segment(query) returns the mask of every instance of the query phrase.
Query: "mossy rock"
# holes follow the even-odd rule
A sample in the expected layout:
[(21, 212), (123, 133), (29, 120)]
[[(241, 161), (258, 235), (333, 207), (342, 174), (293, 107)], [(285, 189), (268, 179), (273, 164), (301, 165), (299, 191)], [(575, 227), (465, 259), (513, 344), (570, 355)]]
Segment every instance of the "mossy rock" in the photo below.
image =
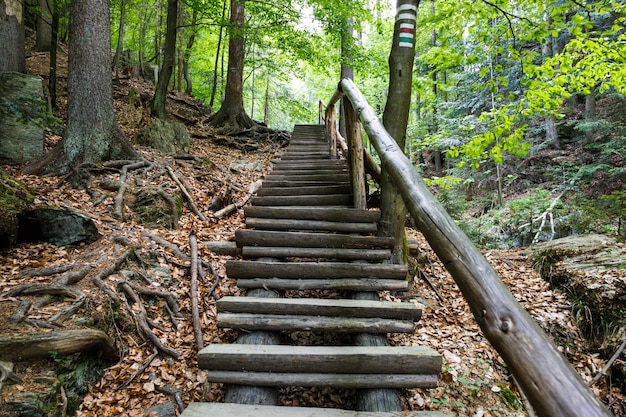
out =
[(135, 137), (136, 142), (141, 145), (151, 147), (167, 154), (182, 153), (188, 153), (190, 146), (190, 136), (184, 124), (177, 122), (173, 122), (156, 119), (153, 123), (140, 130)]
[[(148, 227), (153, 228), (158, 228), (171, 229), (176, 228), (172, 211), (170, 205), (159, 193), (157, 189), (143, 189), (136, 197), (135, 201), (131, 207), (135, 215), (135, 221)], [(176, 217), (179, 218), (182, 213), (182, 197), (179, 193), (172, 196), (176, 203)]]
[(9, 175), (4, 171), (0, 169), (0, 247), (4, 247), (12, 245), (17, 242), (18, 230), (18, 220), (21, 214), (27, 210), (33, 202), (34, 198), (26, 186), (26, 185)]

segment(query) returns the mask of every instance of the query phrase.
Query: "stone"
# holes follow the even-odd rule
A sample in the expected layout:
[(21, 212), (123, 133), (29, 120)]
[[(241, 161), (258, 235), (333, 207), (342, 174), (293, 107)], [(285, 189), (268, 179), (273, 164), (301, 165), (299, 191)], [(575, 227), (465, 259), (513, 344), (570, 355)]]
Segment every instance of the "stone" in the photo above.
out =
[(99, 239), (100, 235), (95, 224), (92, 219), (73, 209), (67, 208), (60, 208), (45, 206), (40, 206), (26, 212), (20, 217), (18, 235), (18, 241), (23, 242), (45, 241), (60, 246), (92, 243)]
[(137, 134), (135, 138), (138, 144), (156, 149), (168, 154), (181, 153), (188, 153), (190, 145), (190, 136), (185, 125), (179, 122), (173, 122), (156, 119), (154, 122), (140, 130)]
[(44, 144), (44, 131), (43, 126), (48, 116), (43, 94), (42, 79), (32, 75), (10, 72), (2, 72), (0, 76), (0, 159), (7, 163), (17, 164), (37, 159), (43, 154)]

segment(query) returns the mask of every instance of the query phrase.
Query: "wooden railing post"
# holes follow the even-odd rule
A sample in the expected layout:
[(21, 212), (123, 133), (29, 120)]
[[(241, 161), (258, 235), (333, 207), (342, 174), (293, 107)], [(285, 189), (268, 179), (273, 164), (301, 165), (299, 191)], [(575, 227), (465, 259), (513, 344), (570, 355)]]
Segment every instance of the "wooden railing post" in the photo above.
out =
[(335, 104), (329, 106), (326, 110), (325, 115), (325, 125), (326, 137), (328, 141), (329, 147), (329, 154), (331, 159), (337, 159), (337, 142), (336, 119), (336, 113)]
[(410, 161), (385, 129), (373, 110), (351, 80), (345, 79), (341, 83), (342, 91), (357, 110), (370, 140), (376, 149), (387, 171), (401, 194), (412, 217), (432, 248), (448, 270), (467, 301), (475, 318), (486, 337), (502, 358), (527, 397), (537, 415), (541, 417), (608, 417), (612, 415), (593, 393), (524, 308), (520, 305), (500, 279), (497, 273), (430, 192)]
[(363, 152), (363, 144), (360, 121), (350, 101), (344, 96), (342, 104), (344, 108), (348, 149), (348, 155), (350, 168), (353, 193), (354, 208), (363, 209), (367, 209), (365, 179), (365, 172)]

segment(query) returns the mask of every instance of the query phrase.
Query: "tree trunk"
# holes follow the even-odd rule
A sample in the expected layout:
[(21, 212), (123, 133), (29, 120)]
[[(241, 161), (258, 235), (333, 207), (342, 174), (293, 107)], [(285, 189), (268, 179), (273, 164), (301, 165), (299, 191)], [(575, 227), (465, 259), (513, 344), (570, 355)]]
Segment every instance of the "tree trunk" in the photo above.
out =
[(38, 51), (49, 51), (51, 46), (52, 36), (52, 12), (51, 7), (53, 9), (52, 0), (39, 0), (39, 7), (40, 11), (37, 17), (36, 40), (35, 49)]
[[(213, 75), (211, 95), (209, 106), (213, 108), (217, 87), (217, 83), (218, 75), (217, 77), (218, 66), (220, 58), (220, 53), (222, 48), (223, 32), (223, 23), (220, 26), (218, 41), (216, 52)], [(222, 17), (221, 22), (224, 22), (226, 12), (227, 0), (223, 0)]]
[(178, 0), (168, 0), (166, 28), (166, 37), (165, 42), (163, 64), (155, 90), (154, 96), (151, 103), (151, 114), (163, 120), (167, 120), (167, 115), (165, 107), (166, 97), (170, 80), (173, 70), (175, 58), (178, 15)]
[(6, 72), (10, 71), (24, 73), (26, 72), (24, 31), (23, 18), (22, 2), (18, 0), (0, 0), (0, 72)]
[(226, 85), (225, 98), (219, 111), (211, 117), (210, 124), (216, 127), (225, 127), (234, 129), (234, 130), (250, 128), (255, 125), (254, 121), (247, 115), (243, 106), (243, 77), (245, 46), (244, 38), (245, 32), (245, 0), (231, 0), (231, 14), (230, 18), (228, 67)]
[[(352, 66), (353, 59), (352, 52), (354, 41), (354, 26), (352, 18), (347, 18), (345, 24), (345, 25), (341, 34), (341, 58), (340, 79), (346, 79), (354, 80), (354, 72)], [(346, 117), (343, 102), (340, 103), (339, 130), (340, 133), (345, 139), (347, 136)]]
[(51, 3), (52, 7), (51, 14), (52, 15), (51, 28), (50, 60), (49, 71), (49, 82), (48, 87), (49, 97), (52, 109), (57, 109), (56, 101), (57, 97), (56, 84), (57, 86), (57, 61), (58, 39), (58, 35), (60, 12), (58, 5), (57, 2)]
[[(398, 144), (401, 150), (405, 148), (406, 131), (408, 123), (412, 87), (412, 72), (415, 53), (415, 26), (417, 10), (419, 4), (419, 0), (398, 0), (397, 7), (398, 13), (396, 19), (392, 48), (389, 59), (390, 75), (388, 97), (383, 115), (383, 123), (385, 128)], [(386, 166), (382, 165), (383, 173), (381, 177), (381, 217), (379, 234), (383, 236), (391, 236), (396, 238), (392, 258), (393, 263), (404, 263), (407, 255), (406, 242), (404, 227), (407, 212), (402, 199), (387, 173)]]
[(192, 81), (189, 72), (189, 61), (195, 38), (197, 31), (196, 27), (197, 23), (197, 12), (198, 11), (194, 10), (192, 16), (192, 20), (191, 24), (192, 28), (192, 32), (187, 42), (184, 56), (183, 61), (183, 72), (186, 84), (185, 93), (191, 96), (192, 92)]
[(62, 141), (47, 155), (41, 160), (26, 168), (28, 172), (67, 174), (86, 163), (98, 163), (105, 160), (127, 158), (134, 158), (136, 154), (116, 123), (114, 115), (111, 70), (110, 33), (110, 11), (108, 2), (100, 0), (73, 0), (70, 6), (70, 40), (68, 70), (68, 117), (66, 133)]
[[(112, 67), (115, 72), (116, 79), (119, 78), (119, 60), (122, 53), (123, 45), (124, 28), (125, 20), (125, 14), (126, 4), (125, 0), (121, 0), (120, 7), (120, 19), (118, 31), (118, 35), (117, 44), (113, 60)], [(40, 0), (45, 1), (47, 0)]]

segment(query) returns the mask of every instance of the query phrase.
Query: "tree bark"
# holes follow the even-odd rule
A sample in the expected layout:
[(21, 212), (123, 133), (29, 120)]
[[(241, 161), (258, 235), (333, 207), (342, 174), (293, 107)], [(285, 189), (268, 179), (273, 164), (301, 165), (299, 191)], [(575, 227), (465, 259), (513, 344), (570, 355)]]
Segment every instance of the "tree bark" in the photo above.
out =
[(52, 10), (51, 4), (52, 0), (39, 0), (39, 13), (37, 17), (36, 40), (35, 49), (38, 51), (49, 51), (51, 46), (52, 36)]
[[(383, 123), (386, 129), (401, 149), (405, 149), (406, 133), (411, 99), (413, 63), (415, 54), (415, 23), (419, 0), (397, 0), (397, 13), (392, 47), (389, 59), (390, 77), (388, 92), (388, 97), (383, 115)], [(404, 228), (407, 211), (404, 205), (403, 200), (388, 174), (386, 164), (381, 164), (382, 168), (381, 183), (381, 217), (379, 234), (383, 236), (392, 236), (396, 238), (392, 258), (392, 263), (404, 263), (408, 253)]]
[(229, 44), (228, 67), (225, 96), (225, 98), (219, 111), (211, 117), (210, 124), (216, 127), (222, 127), (231, 128), (236, 130), (250, 128), (255, 125), (254, 121), (247, 115), (243, 106), (243, 77), (245, 46), (244, 38), (245, 32), (245, 0), (231, 0), (230, 35)]
[(168, 0), (166, 27), (166, 37), (165, 41), (163, 65), (160, 73), (151, 104), (151, 114), (163, 120), (167, 120), (167, 115), (165, 107), (165, 102), (169, 84), (173, 70), (175, 58), (178, 15), (178, 0)]
[(25, 168), (26, 172), (37, 173), (67, 174), (86, 163), (96, 163), (112, 159), (128, 159), (136, 157), (136, 153), (120, 129), (115, 119), (113, 104), (110, 40), (110, 11), (108, 2), (103, 0), (74, 0), (70, 6), (70, 39), (68, 71), (68, 117), (66, 133), (62, 141), (48, 154), (43, 159)]
[[(214, 67), (212, 85), (211, 96), (209, 104), (210, 107), (213, 108), (217, 87), (217, 82), (218, 76), (217, 76), (220, 53), (222, 49), (223, 31), (223, 23), (221, 23), (219, 32), (218, 42), (217, 46)], [(227, 0), (223, 0), (222, 17), (221, 22), (223, 22), (225, 18), (226, 8), (227, 4)]]
[(18, 0), (0, 0), (0, 72), (6, 72), (10, 71), (24, 73), (26, 72), (24, 31), (22, 2)]

